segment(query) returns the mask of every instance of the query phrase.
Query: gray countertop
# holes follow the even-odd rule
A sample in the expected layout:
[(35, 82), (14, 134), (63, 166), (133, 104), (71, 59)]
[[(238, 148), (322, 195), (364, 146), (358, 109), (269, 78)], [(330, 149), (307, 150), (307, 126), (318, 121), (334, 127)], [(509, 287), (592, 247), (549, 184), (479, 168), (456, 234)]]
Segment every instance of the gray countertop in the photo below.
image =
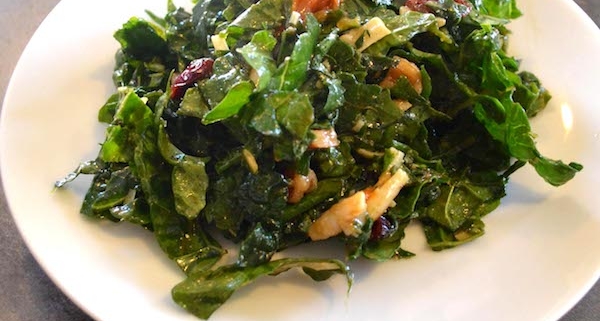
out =
[[(92, 320), (67, 298), (52, 282), (36, 262), (19, 235), (6, 203), (4, 193), (0, 185), (0, 287), (2, 291), (0, 298), (0, 319), (6, 321), (29, 320), (61, 321), (70, 320)], [(0, 0), (0, 97), (4, 97), (5, 92), (10, 76), (25, 45), (41, 22), (59, 0)], [(598, 282), (582, 300), (559, 321), (600, 321), (600, 282)], [(598, 25), (600, 25), (600, 0), (575, 0)]]

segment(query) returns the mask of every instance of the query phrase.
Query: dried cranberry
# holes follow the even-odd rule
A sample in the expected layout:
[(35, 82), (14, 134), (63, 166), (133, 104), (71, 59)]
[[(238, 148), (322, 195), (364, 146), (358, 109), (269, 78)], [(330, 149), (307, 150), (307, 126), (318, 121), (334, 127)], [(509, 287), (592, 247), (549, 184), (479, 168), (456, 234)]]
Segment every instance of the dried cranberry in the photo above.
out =
[(433, 0), (407, 0), (405, 4), (410, 10), (425, 13), (429, 13), (431, 12), (429, 8), (426, 5), (427, 1), (428, 2)]
[(393, 222), (385, 217), (386, 216), (382, 216), (373, 222), (373, 225), (371, 231), (370, 240), (380, 240), (388, 237), (395, 232), (397, 228)]
[(171, 99), (178, 99), (182, 98), (185, 93), (185, 90), (190, 87), (196, 82), (201, 79), (208, 78), (211, 74), (214, 61), (209, 58), (200, 58), (192, 61), (186, 68), (186, 69), (173, 79), (171, 86)]

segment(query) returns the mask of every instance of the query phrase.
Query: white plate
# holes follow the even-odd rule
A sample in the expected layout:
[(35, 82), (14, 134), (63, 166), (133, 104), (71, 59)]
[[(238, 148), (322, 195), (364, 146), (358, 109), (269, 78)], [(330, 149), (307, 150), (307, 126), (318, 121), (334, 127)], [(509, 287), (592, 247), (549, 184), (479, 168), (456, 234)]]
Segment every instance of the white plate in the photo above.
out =
[[(231, 300), (214, 314), (211, 320), (416, 320), (556, 320), (580, 299), (600, 275), (600, 215), (595, 197), (600, 181), (600, 114), (597, 95), (600, 91), (600, 32), (576, 5), (568, 0), (532, 1), (520, 0), (525, 16), (513, 24), (512, 51), (522, 58), (524, 67), (537, 73), (555, 96), (550, 105), (533, 123), (541, 151), (549, 156), (584, 163), (585, 169), (572, 182), (558, 189), (545, 185), (528, 166), (511, 180), (507, 197), (500, 208), (486, 218), (487, 235), (471, 244), (440, 253), (429, 251), (418, 228), (410, 229), (406, 248), (417, 253), (414, 259), (383, 263), (361, 262), (353, 265), (357, 282), (348, 296), (343, 278), (338, 276), (324, 283), (314, 283), (300, 273), (292, 272), (273, 278), (264, 278), (236, 293)], [(91, 315), (100, 320), (195, 320), (171, 301), (170, 288), (184, 277), (162, 254), (150, 233), (129, 225), (92, 222), (79, 215), (78, 209), (89, 180), (80, 180), (66, 191), (52, 192), (53, 182), (72, 169), (79, 161), (94, 158), (103, 136), (103, 128), (95, 120), (97, 110), (112, 91), (111, 72), (116, 44), (111, 34), (132, 15), (144, 15), (144, 8), (161, 12), (166, 4), (164, 0), (108, 1), (88, 1), (66, 0), (61, 2), (43, 23), (27, 47), (13, 75), (4, 103), (0, 136), (2, 173), (7, 198), (18, 227), (35, 257), (58, 286)]]

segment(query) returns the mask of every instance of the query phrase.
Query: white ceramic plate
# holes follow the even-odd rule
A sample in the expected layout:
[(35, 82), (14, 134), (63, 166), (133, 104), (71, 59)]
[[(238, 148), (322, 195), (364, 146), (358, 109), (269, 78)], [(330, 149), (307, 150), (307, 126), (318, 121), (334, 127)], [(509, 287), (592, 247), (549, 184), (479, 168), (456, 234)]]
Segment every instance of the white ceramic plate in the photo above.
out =
[[(575, 4), (567, 0), (542, 1), (520, 0), (525, 16), (513, 24), (512, 52), (523, 59), (523, 66), (538, 75), (555, 96), (549, 107), (532, 124), (539, 135), (539, 148), (548, 156), (581, 162), (586, 168), (572, 182), (559, 189), (546, 186), (528, 166), (511, 180), (508, 197), (500, 208), (486, 218), (487, 234), (474, 243), (441, 253), (429, 251), (418, 227), (410, 229), (406, 248), (418, 254), (414, 259), (383, 263), (361, 262), (353, 265), (356, 282), (349, 296), (342, 276), (318, 284), (293, 271), (274, 278), (265, 278), (237, 292), (230, 301), (214, 314), (212, 320), (430, 320), (556, 320), (580, 299), (599, 277), (600, 268), (600, 215), (595, 197), (600, 181), (600, 114), (597, 95), (600, 91), (600, 32)], [(111, 34), (132, 15), (144, 15), (144, 9), (161, 12), (167, 2), (161, 0), (66, 1), (61, 2), (43, 23), (27, 47), (13, 75), (4, 103), (0, 136), (2, 173), (7, 197), (16, 222), (28, 246), (50, 277), (83, 309), (99, 320), (195, 320), (171, 301), (170, 288), (184, 277), (162, 254), (150, 233), (129, 225), (92, 222), (79, 215), (78, 208), (90, 180), (79, 180), (64, 192), (53, 192), (52, 183), (71, 170), (80, 161), (94, 158), (103, 136), (103, 128), (95, 120), (97, 110), (112, 91), (111, 72), (116, 44)]]

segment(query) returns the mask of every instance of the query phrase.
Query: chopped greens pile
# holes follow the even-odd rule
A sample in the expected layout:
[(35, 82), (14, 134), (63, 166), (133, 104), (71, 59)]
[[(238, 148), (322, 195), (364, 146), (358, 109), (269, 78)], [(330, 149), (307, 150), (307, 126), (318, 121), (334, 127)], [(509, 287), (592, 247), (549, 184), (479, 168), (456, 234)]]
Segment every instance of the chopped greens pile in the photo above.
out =
[[(264, 275), (273, 275), (298, 267), (314, 280), (322, 281), (337, 273), (353, 280), (346, 262), (328, 258), (271, 258), (280, 250), (307, 242), (335, 238), (344, 244), (348, 260), (363, 257), (379, 261), (413, 256), (401, 247), (405, 227), (413, 220), (420, 221), (432, 250), (443, 250), (471, 241), (485, 233), (482, 218), (500, 204), (509, 175), (529, 163), (547, 183), (557, 186), (568, 182), (583, 166), (545, 158), (536, 147), (528, 120), (543, 110), (551, 96), (532, 73), (519, 70), (519, 61), (506, 53), (509, 21), (521, 15), (513, 0), (407, 0), (199, 0), (190, 13), (168, 1), (168, 12), (164, 18), (148, 12), (149, 19), (131, 18), (114, 35), (120, 44), (113, 77), (117, 90), (99, 110), (98, 120), (109, 125), (97, 159), (84, 163), (55, 186), (61, 187), (81, 174), (95, 175), (81, 207), (82, 214), (116, 222), (131, 222), (153, 232), (160, 247), (185, 273), (187, 278), (172, 289), (173, 300), (199, 318), (207, 318), (239, 288)], [(218, 234), (238, 245), (237, 262), (219, 263), (226, 251), (213, 237)]]

